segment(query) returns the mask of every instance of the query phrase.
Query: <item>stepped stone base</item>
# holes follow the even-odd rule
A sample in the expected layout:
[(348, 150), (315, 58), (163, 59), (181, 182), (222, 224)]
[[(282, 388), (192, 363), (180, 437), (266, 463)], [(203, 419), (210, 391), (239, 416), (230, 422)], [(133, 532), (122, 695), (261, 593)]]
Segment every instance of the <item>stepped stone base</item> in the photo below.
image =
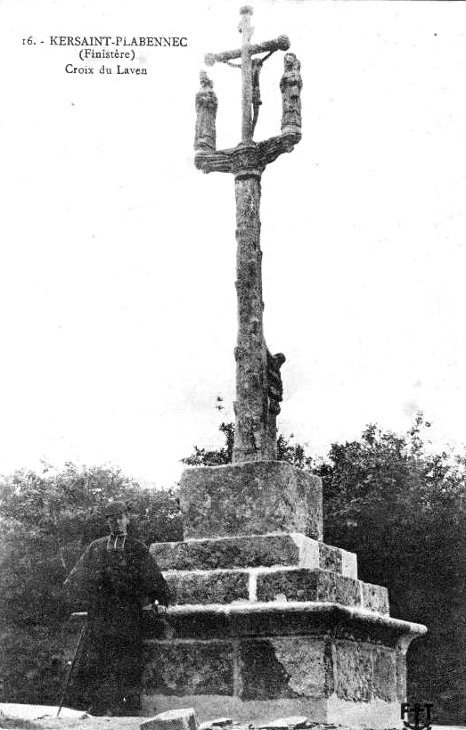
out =
[(329, 601), (346, 605), (359, 606), (369, 611), (388, 614), (389, 608), (387, 588), (361, 582), (357, 578), (357, 561), (355, 555), (339, 548), (333, 547), (298, 533), (207, 539), (195, 539), (174, 543), (159, 543), (151, 545), (151, 552), (162, 570), (177, 604), (202, 604), (285, 600), (292, 601)]
[(176, 632), (174, 639), (169, 640), (147, 638), (145, 645), (145, 665), (143, 699), (144, 714), (160, 712), (169, 707), (194, 706), (203, 721), (225, 713), (239, 720), (264, 721), (285, 714), (306, 714), (312, 721), (378, 728), (390, 728), (398, 724), (400, 702), (405, 700), (406, 651), (411, 639), (424, 632), (424, 627), (354, 608), (344, 607), (329, 603), (274, 603), (222, 606), (176, 606), (169, 611), (170, 621)]
[(313, 722), (385, 729), (399, 726), (399, 704), (406, 699), (406, 651), (412, 639), (425, 632), (425, 627), (390, 618), (387, 589), (358, 580), (356, 555), (322, 543), (322, 495), (320, 479), (280, 462), (258, 462), (187, 469), (181, 477), (180, 505), (184, 516), (186, 541), (152, 545), (151, 550), (173, 592), (176, 604), (167, 613), (174, 635), (166, 638), (146, 632), (142, 707), (147, 715), (178, 707), (194, 707), (202, 721), (229, 714), (236, 720), (259, 723), (287, 715), (305, 715)]
[(302, 601), (312, 601), (333, 602), (347, 606), (358, 606), (367, 610), (385, 614), (389, 613), (388, 593), (386, 588), (370, 584), (326, 570), (290, 567), (281, 568), (259, 568), (239, 570), (181, 571), (165, 571), (165, 577), (177, 605), (194, 604), (200, 605), (217, 603), (224, 604), (245, 602)]

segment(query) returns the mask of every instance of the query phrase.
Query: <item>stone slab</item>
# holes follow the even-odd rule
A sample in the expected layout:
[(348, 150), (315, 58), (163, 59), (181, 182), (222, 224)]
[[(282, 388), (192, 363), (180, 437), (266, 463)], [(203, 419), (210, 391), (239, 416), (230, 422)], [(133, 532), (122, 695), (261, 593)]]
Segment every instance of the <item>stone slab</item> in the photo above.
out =
[(342, 555), (339, 549), (321, 542), (319, 545), (320, 558), (319, 563), (319, 567), (322, 569), (331, 571), (342, 574)]
[(339, 548), (325, 544), (299, 533), (281, 534), (274, 534), (200, 539), (190, 539), (180, 542), (155, 543), (151, 545), (151, 553), (162, 570), (197, 570), (247, 568), (281, 566), (285, 567), (292, 566), (307, 568), (319, 568), (339, 573), (352, 578), (357, 578), (357, 563), (355, 555)]
[(333, 602), (350, 606), (361, 606), (361, 593), (359, 581), (327, 571), (320, 570), (296, 569), (289, 568), (281, 570), (266, 572), (260, 572), (257, 577), (257, 601), (271, 601), (283, 599), (294, 601), (314, 601)]
[(177, 605), (188, 604), (229, 603), (240, 600), (247, 601), (249, 597), (249, 574), (245, 571), (210, 571), (202, 572), (193, 571), (188, 572), (164, 573), (174, 601)]
[(307, 720), (307, 716), (287, 716), (289, 717), (279, 718), (275, 720), (272, 720), (260, 726), (260, 730), (284, 730), (296, 728), (301, 728), (306, 726)]
[(237, 670), (239, 676), (238, 695), (242, 700), (259, 700), (301, 697), (316, 699), (330, 696), (333, 691), (333, 679), (329, 639), (317, 636), (306, 637), (272, 637), (260, 639), (252, 639), (240, 642), (238, 655)]
[(145, 694), (220, 694), (239, 697), (242, 701), (303, 698), (310, 699), (326, 699), (335, 694), (338, 698), (353, 702), (367, 702), (373, 699), (396, 700), (396, 648), (348, 640), (336, 640), (330, 635), (301, 637), (270, 637), (223, 641), (192, 641), (156, 642), (145, 647), (145, 670), (143, 684)]
[(205, 694), (232, 695), (234, 678), (234, 648), (231, 642), (219, 641), (184, 641), (175, 640), (154, 642), (146, 644), (144, 652), (144, 669), (143, 684), (146, 695), (154, 692), (168, 695), (175, 694)]
[(140, 724), (140, 730), (198, 730), (198, 725), (194, 709), (192, 708), (177, 708), (160, 713), (153, 717), (145, 721)]
[(386, 649), (383, 647), (378, 647), (374, 650), (373, 659), (373, 692), (375, 696), (386, 701), (397, 701), (397, 653)]
[(349, 577), (358, 578), (357, 554), (341, 549), (342, 559), (342, 574)]
[(388, 594), (385, 588), (369, 584), (326, 570), (292, 567), (278, 568), (270, 568), (194, 571), (169, 571), (164, 574), (176, 605), (226, 604), (241, 601), (259, 602), (280, 601), (300, 601), (329, 602), (349, 606), (361, 606), (368, 611), (388, 614)]
[[(291, 535), (281, 535), (274, 534), (267, 535), (191, 540), (174, 543), (156, 543), (151, 546), (151, 552), (159, 566), (162, 570), (224, 569), (281, 565), (299, 565), (302, 551)], [(318, 567), (318, 564), (307, 567)]]
[[(347, 634), (361, 641), (374, 641), (390, 646), (401, 645), (402, 649), (400, 656), (400, 662), (410, 643), (413, 639), (426, 633), (427, 629), (422, 625), (393, 618), (386, 615), (368, 612), (364, 609), (330, 603), (285, 601), (253, 603), (189, 605), (180, 605), (169, 608), (167, 617), (174, 629), (176, 638), (203, 639), (233, 637), (295, 635), (303, 635), (330, 632), (339, 638), (345, 638)], [(147, 643), (158, 637), (152, 637), (150, 631), (145, 634)]]
[(209, 730), (207, 729), (213, 726), (223, 728), (228, 727), (233, 725), (233, 719), (229, 717), (220, 717), (204, 722), (199, 726), (199, 730)]
[(180, 485), (180, 503), (184, 521), (185, 537), (190, 538), (202, 538), (247, 535), (259, 535), (275, 532), (287, 533), (298, 532), (321, 541), (323, 534), (321, 479), (295, 468), (285, 462), (271, 461), (258, 461), (214, 467), (196, 467), (185, 470), (182, 475)]
[(389, 597), (387, 588), (378, 585), (361, 582), (362, 598), (362, 604), (367, 610), (385, 614), (389, 614)]
[(369, 702), (373, 693), (373, 651), (371, 645), (360, 643), (356, 644), (350, 641), (337, 641), (333, 648), (335, 687), (336, 695), (342, 700)]

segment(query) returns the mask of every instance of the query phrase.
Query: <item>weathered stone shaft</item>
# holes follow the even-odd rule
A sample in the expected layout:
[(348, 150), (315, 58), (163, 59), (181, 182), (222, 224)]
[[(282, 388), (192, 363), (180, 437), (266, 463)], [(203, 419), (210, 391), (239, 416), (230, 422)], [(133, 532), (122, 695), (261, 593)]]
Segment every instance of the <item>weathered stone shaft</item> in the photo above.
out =
[(263, 313), (260, 235), (260, 218), (259, 213), (261, 189), (261, 179), (260, 172), (247, 172), (235, 175), (237, 259), (237, 276), (238, 328), (237, 345), (235, 349), (236, 369), (236, 400), (235, 404), (236, 426), (233, 458), (234, 462), (262, 460), (267, 457), (267, 416), (268, 412), (267, 389), (267, 359), (263, 331)]

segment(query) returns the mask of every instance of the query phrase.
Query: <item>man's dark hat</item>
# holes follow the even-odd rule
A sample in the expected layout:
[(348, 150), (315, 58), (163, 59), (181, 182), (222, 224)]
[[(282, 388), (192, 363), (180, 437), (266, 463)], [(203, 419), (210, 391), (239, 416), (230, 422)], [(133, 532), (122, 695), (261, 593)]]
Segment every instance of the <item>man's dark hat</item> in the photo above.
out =
[(105, 507), (102, 511), (102, 513), (105, 517), (109, 517), (114, 516), (118, 514), (124, 513), (128, 511), (128, 508), (125, 502), (121, 501), (110, 501)]

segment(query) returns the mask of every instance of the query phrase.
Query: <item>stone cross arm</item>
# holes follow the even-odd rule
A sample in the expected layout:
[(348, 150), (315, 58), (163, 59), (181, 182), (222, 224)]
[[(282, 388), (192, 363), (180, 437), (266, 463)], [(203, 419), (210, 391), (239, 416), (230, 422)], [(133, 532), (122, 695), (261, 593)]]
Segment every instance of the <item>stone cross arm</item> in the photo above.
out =
[[(251, 56), (259, 53), (280, 50), (285, 51), (289, 49), (290, 45), (290, 39), (285, 35), (281, 35), (276, 39), (257, 44), (248, 44), (248, 51)], [(241, 58), (242, 54), (242, 49), (237, 49), (235, 50), (222, 52), (214, 54), (210, 53), (205, 55), (205, 64), (212, 67), (216, 62), (225, 62), (237, 58)]]
[(278, 158), (281, 154), (291, 152), (301, 138), (301, 134), (297, 131), (276, 136), (260, 142), (249, 145), (240, 145), (235, 148), (210, 152), (197, 152), (195, 156), (195, 167), (205, 173), (216, 172), (231, 173), (237, 175), (244, 170), (256, 170), (261, 173), (266, 166)]

